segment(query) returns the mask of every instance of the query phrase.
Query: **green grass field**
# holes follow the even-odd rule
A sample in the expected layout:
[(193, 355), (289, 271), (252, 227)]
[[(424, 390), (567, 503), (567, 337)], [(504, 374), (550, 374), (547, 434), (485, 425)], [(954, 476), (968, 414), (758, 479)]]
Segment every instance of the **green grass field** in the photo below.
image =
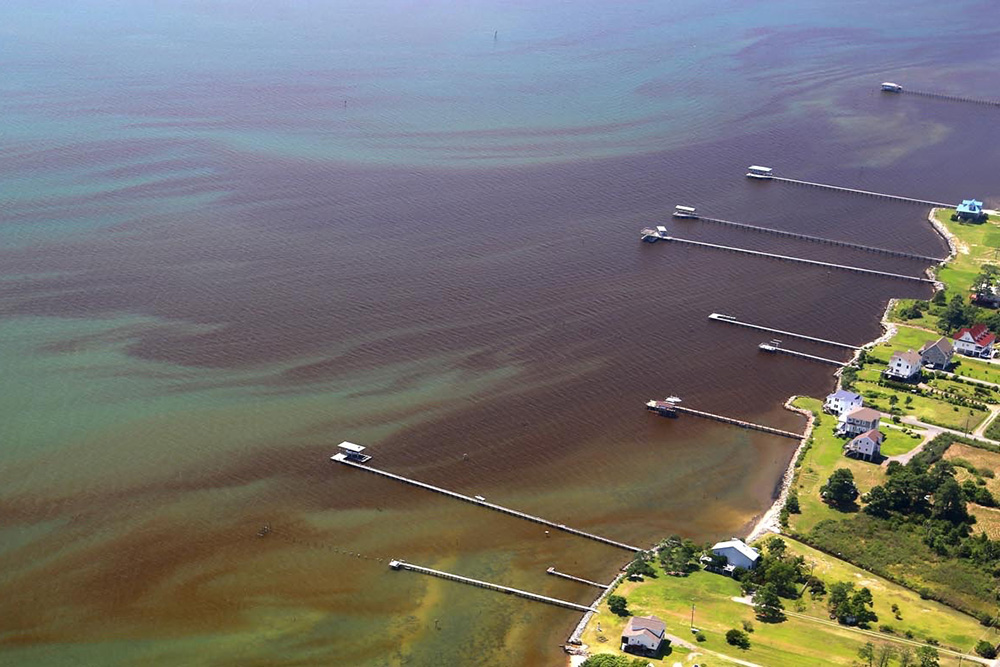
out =
[[(658, 577), (641, 582), (625, 582), (614, 593), (626, 597), (630, 613), (636, 615), (654, 614), (666, 622), (668, 633), (696, 643), (691, 630), (691, 611), (694, 604), (694, 625), (706, 635), (706, 642), (697, 644), (705, 650), (698, 664), (731, 664), (709, 651), (772, 667), (796, 667), (807, 664), (852, 665), (857, 658), (857, 651), (866, 641), (891, 643), (909, 631), (917, 642), (932, 637), (946, 647), (968, 650), (986, 632), (976, 620), (935, 602), (921, 600), (917, 594), (788, 538), (784, 538), (790, 552), (802, 555), (812, 567), (814, 574), (828, 582), (851, 581), (872, 591), (879, 620), (873, 629), (884, 624), (891, 625), (894, 633), (872, 636), (829, 622), (824, 599), (813, 600), (808, 594), (798, 601), (784, 600), (785, 609), (811, 618), (790, 617), (782, 623), (768, 624), (756, 620), (751, 607), (732, 600), (741, 594), (739, 584), (730, 578), (702, 571), (683, 577), (667, 577), (657, 565)], [(618, 640), (627, 618), (613, 615), (604, 603), (582, 638), (593, 653), (618, 653)], [(723, 637), (728, 629), (741, 628), (744, 621), (752, 622), (751, 649), (743, 651), (728, 645)], [(667, 666), (681, 660), (687, 652), (677, 648), (661, 662)], [(958, 665), (959, 660), (942, 654), (941, 665)], [(890, 608), (894, 604), (899, 606), (901, 619), (897, 621)]]
[[(944, 401), (924, 396), (918, 396), (865, 381), (855, 382), (855, 390), (864, 397), (865, 405), (887, 413), (893, 408), (889, 396), (895, 396), (897, 400), (896, 406), (903, 414), (915, 416), (922, 421), (962, 431), (975, 429), (989, 413), (984, 409), (955, 406)], [(910, 403), (905, 402), (909, 397)]]

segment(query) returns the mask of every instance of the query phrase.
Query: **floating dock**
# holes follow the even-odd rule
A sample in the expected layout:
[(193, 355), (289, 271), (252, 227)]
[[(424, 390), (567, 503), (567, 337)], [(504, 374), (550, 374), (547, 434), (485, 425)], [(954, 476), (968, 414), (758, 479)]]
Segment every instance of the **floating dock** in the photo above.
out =
[(388, 566), (395, 570), (408, 570), (476, 586), (533, 600), (584, 612), (594, 612), (595, 608), (506, 586), (425, 567), (398, 560), (391, 560)]
[(558, 571), (553, 567), (549, 567), (546, 571), (548, 574), (595, 587), (603, 589), (608, 589), (610, 585), (603, 584), (567, 574)]
[(782, 230), (749, 224), (701, 216), (688, 216), (692, 219), (697, 219), (747, 230), (798, 239), (861, 250), (876, 253), (937, 263), (944, 261), (944, 258), (939, 258), (901, 251), (871, 246)]
[(565, 532), (633, 552), (644, 551), (639, 547), (627, 544), (598, 535), (590, 533), (523, 512), (485, 501), (484, 499), (469, 496), (382, 470), (350, 460), (338, 454), (333, 456), (331, 460), (353, 467), (432, 491), (470, 503), (491, 509), (508, 515), (538, 523)]
[(836, 341), (811, 336), (750, 323), (742, 321), (733, 316), (716, 313), (711, 313), (708, 317), (708, 319), (767, 332), (780, 334), (814, 342), (855, 350), (863, 349), (862, 347)]
[(678, 412), (685, 413), (745, 428), (783, 437), (791, 438), (797, 440), (801, 440), (804, 436), (801, 434), (783, 430), (772, 427), (730, 417), (707, 412), (685, 407), (677, 404), (680, 401), (648, 401), (646, 405), (649, 411), (651, 404), (662, 403), (672, 403), (672, 414), (664, 416), (672, 416)]
[(798, 357), (843, 367), (848, 363), (798, 351), (787, 349), (780, 346), (767, 343), (761, 343), (758, 348), (765, 352), (785, 354)]
[(933, 285), (937, 283), (932, 279), (853, 266), (833, 263), (736, 247), (685, 239), (669, 236), (657, 231), (655, 236), (646, 234), (644, 229), (643, 241), (665, 241), (686, 244), (769, 258), (806, 264), (830, 269), (834, 269), (924, 283)]

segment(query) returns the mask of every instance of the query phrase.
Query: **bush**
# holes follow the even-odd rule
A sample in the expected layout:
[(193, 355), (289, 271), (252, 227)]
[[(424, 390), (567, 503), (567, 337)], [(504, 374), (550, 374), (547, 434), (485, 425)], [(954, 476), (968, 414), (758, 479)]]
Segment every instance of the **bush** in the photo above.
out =
[(608, 605), (611, 612), (619, 616), (626, 616), (630, 614), (627, 608), (627, 600), (625, 597), (617, 595), (610, 595), (608, 598)]
[(892, 625), (885, 624), (879, 625), (879, 632), (887, 634), (895, 634), (895, 630)]
[(998, 654), (996, 647), (986, 640), (980, 640), (975, 647), (975, 651), (981, 656), (988, 659), (996, 658)]
[(728, 644), (732, 645), (744, 650), (749, 649), (751, 645), (749, 637), (746, 632), (735, 628), (727, 631), (726, 636), (726, 640)]
[(748, 633), (754, 632), (754, 627), (753, 623), (749, 620), (743, 620), (742, 622), (743, 630)]
[(697, 632), (695, 637), (698, 642), (705, 642), (707, 638), (705, 634), (703, 632), (699, 631), (700, 632)]

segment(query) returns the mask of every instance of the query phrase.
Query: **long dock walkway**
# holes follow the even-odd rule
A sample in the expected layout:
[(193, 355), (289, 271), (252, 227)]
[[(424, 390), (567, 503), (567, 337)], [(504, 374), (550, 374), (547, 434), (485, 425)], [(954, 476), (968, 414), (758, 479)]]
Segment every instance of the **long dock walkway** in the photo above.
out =
[(876, 197), (916, 204), (947, 208), (955, 208), (957, 204), (952, 204), (877, 192), (845, 187), (775, 176), (771, 176), (768, 180), (779, 181), (808, 186)]
[(945, 259), (907, 252), (821, 237), (749, 224), (702, 216), (698, 216), (697, 219), (747, 230), (810, 241), (882, 254), (926, 261), (937, 263)]
[(446, 489), (345, 459), (338, 454), (330, 459), (340, 463), (432, 491), (506, 514), (537, 523), (562, 531), (633, 552), (644, 551), (641, 547), (630, 545), (598, 535), (577, 529), (533, 515), (453, 491)]
[(847, 363), (836, 360), (789, 349), (766, 343), (762, 343), (758, 346), (762, 350), (771, 353), (780, 353), (834, 365), (842, 367), (847, 365)]
[(439, 577), (501, 592), (515, 595), (529, 599), (575, 610), (585, 612), (597, 611), (591, 607), (514, 588), (425, 567), (398, 560), (391, 560), (389, 566), (396, 570), (403, 569)]
[(826, 262), (791, 256), (765, 252), (724, 245), (660, 235), (659, 240), (678, 243), (687, 244), (768, 258), (807, 264), (822, 267), (897, 279), (906, 280), (930, 284), (935, 284), (935, 281), (928, 278), (918, 277), (847, 265)]
[(681, 412), (738, 426), (749, 429), (798, 440), (803, 438), (802, 434), (792, 432), (734, 418), (676, 405), (674, 410)]
[(609, 584), (603, 584), (564, 573), (558, 571), (553, 567), (549, 567), (546, 571), (548, 574), (595, 587), (603, 589), (609, 588)]
[(951, 101), (955, 101), (992, 106), (1000, 106), (1000, 101), (980, 98), (976, 98), (938, 93), (929, 91), (913, 90), (905, 88), (900, 93)]
[(820, 338), (799, 333), (782, 330), (742, 321), (733, 316), (726, 315), (718, 313), (711, 313), (708, 318), (716, 321), (754, 329), (793, 337), (814, 342), (821, 343), (853, 350), (858, 350), (862, 347), (841, 342)]

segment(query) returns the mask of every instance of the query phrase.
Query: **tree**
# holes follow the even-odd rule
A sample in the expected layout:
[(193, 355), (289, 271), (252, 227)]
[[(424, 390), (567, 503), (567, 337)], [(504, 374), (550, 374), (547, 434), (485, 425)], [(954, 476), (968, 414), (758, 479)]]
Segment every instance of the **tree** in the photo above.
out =
[(629, 565), (626, 571), (627, 576), (631, 577), (637, 575), (652, 577), (656, 577), (656, 571), (649, 562), (640, 557), (639, 557)]
[(617, 595), (610, 595), (608, 598), (608, 605), (611, 612), (619, 616), (626, 616), (630, 614), (627, 608), (627, 600), (625, 597)]
[(826, 484), (820, 486), (820, 493), (826, 503), (843, 509), (852, 506), (859, 494), (854, 481), (853, 473), (848, 468), (838, 468), (831, 475)]
[(948, 477), (935, 489), (932, 513), (933, 518), (946, 520), (952, 523), (971, 523), (969, 514), (966, 509), (965, 498), (961, 488), (954, 478)]
[(937, 305), (945, 305), (947, 302), (946, 292), (942, 289), (935, 292), (930, 302)]
[(875, 651), (874, 662), (875, 667), (888, 667), (891, 660), (897, 656), (897, 650), (892, 645), (886, 644), (880, 644)]
[(892, 506), (890, 498), (884, 487), (877, 485), (868, 491), (863, 498), (866, 504), (863, 510), (866, 514), (880, 518), (888, 518)]
[(727, 631), (726, 636), (726, 640), (728, 644), (732, 645), (744, 650), (749, 649), (751, 645), (749, 635), (745, 632), (735, 628)]
[(916, 651), (917, 664), (921, 667), (939, 667), (938, 651), (932, 647), (924, 645), (926, 646), (920, 646)]
[(857, 625), (863, 627), (878, 620), (877, 616), (873, 610), (873, 600), (870, 590), (866, 588), (856, 590), (853, 582), (837, 582), (830, 586), (830, 594), (828, 600), (828, 607), (831, 613), (837, 618), (838, 622), (848, 625)]
[(899, 667), (913, 667), (914, 664), (912, 651), (909, 647), (903, 646), (898, 651)]
[(777, 536), (773, 536), (767, 541), (765, 545), (769, 554), (773, 557), (779, 559), (783, 558), (786, 551), (787, 546), (784, 540)]
[(866, 642), (862, 647), (858, 649), (858, 656), (863, 660), (867, 661), (867, 664), (871, 667), (873, 663), (875, 655), (875, 648), (873, 642)]
[(955, 295), (948, 303), (939, 319), (938, 324), (940, 329), (950, 332), (969, 325), (974, 318), (977, 310), (974, 306), (970, 308), (964, 303), (963, 298), (959, 295)]
[(792, 513), (797, 514), (801, 513), (799, 498), (797, 492), (793, 490), (793, 491), (789, 493), (785, 506), (791, 514)]
[(755, 593), (753, 598), (755, 614), (759, 620), (772, 623), (779, 622), (785, 620), (785, 616), (783, 612), (783, 606), (773, 583), (767, 583), (760, 587)]
[(986, 640), (980, 640), (975, 647), (975, 651), (981, 656), (988, 659), (993, 659), (997, 657), (998, 653), (996, 648), (993, 644)]

